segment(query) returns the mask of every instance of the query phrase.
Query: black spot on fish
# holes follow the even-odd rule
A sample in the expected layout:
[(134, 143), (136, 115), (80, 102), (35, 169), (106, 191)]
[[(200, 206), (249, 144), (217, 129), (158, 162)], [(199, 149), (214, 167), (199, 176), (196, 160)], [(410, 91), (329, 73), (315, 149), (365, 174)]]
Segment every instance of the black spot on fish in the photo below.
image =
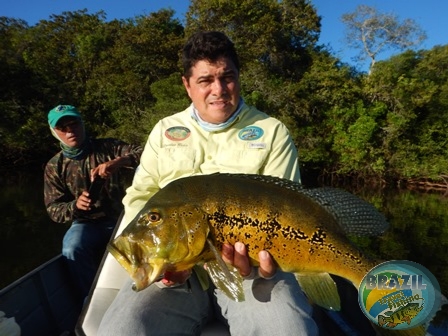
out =
[(331, 243), (326, 246), (328, 247), (330, 251), (335, 252), (336, 250), (336, 248)]
[(356, 263), (361, 264), (362, 262), (360, 258), (350, 253), (346, 253), (346, 257), (347, 257), (355, 261)]
[(312, 238), (311, 236), (310, 243), (312, 244), (316, 244), (322, 246), (323, 246), (325, 242), (326, 234), (322, 229), (318, 228), (317, 231), (314, 232)]
[(308, 236), (302, 231), (298, 229), (296, 229), (290, 226), (286, 226), (288, 227), (284, 227), (280, 230), (284, 238), (292, 240), (303, 240), (308, 238)]
[(209, 220), (212, 224), (218, 231), (229, 230), (238, 230), (241, 234), (245, 233), (244, 229), (248, 227), (256, 228), (259, 233), (264, 235), (268, 237), (278, 237), (277, 231), (281, 230), (281, 226), (277, 219), (278, 214), (268, 216), (268, 218), (264, 221), (260, 221), (259, 219), (255, 219), (248, 217), (245, 213), (241, 213), (231, 216), (226, 215), (225, 211), (219, 210), (209, 216)]

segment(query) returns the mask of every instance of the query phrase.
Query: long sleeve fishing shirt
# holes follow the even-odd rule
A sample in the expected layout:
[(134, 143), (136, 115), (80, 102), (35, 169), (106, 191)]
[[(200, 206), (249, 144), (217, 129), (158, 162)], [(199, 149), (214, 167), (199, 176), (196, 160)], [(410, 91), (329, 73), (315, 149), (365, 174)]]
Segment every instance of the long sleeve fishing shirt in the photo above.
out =
[[(133, 170), (139, 165), (142, 147), (137, 145), (131, 145), (119, 140), (110, 138), (108, 139), (91, 139), (92, 148), (89, 154), (81, 159), (72, 159), (65, 157), (61, 151), (48, 161), (44, 174), (44, 201), (48, 213), (52, 221), (62, 223), (69, 222), (75, 219), (94, 220), (104, 217), (118, 219), (123, 207), (121, 202), (125, 192), (126, 177), (133, 176)], [(129, 156), (131, 163), (128, 167), (123, 167), (112, 174), (105, 184), (98, 200), (91, 211), (81, 211), (76, 209), (76, 200), (84, 190), (88, 190), (91, 184), (89, 172), (100, 164), (124, 156)], [(122, 168), (132, 168), (131, 172), (127, 169)]]
[[(170, 182), (179, 178), (199, 174), (226, 173), (245, 173), (277, 176), (300, 182), (300, 175), (297, 150), (285, 125), (276, 119), (269, 116), (253, 107), (244, 104), (241, 112), (232, 125), (222, 131), (210, 132), (201, 128), (192, 116), (192, 106), (181, 112), (160, 120), (150, 133), (141, 158), (140, 166), (135, 175), (132, 185), (128, 188), (123, 201), (125, 208), (125, 223), (129, 223), (149, 199), (160, 189)], [(120, 230), (126, 226), (121, 224)]]

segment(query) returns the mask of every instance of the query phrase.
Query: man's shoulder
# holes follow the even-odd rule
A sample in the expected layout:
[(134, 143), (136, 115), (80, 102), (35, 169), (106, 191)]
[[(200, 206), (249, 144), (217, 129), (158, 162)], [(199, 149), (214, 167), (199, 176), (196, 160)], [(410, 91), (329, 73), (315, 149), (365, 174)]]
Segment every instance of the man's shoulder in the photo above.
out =
[(162, 122), (167, 123), (171, 122), (189, 120), (191, 117), (191, 107), (189, 107), (184, 110), (165, 117), (161, 119)]
[(63, 157), (62, 155), (62, 151), (60, 151), (57, 153), (47, 161), (47, 165), (53, 165), (57, 164), (58, 161)]
[(283, 124), (281, 121), (274, 117), (273, 117), (266, 113), (257, 109), (255, 106), (247, 105), (245, 105), (243, 112), (243, 116), (249, 119), (265, 123), (274, 124)]
[(158, 122), (158, 126), (164, 129), (171, 127), (180, 127), (189, 125), (191, 122), (191, 108), (189, 107), (183, 111), (172, 114), (163, 118)]

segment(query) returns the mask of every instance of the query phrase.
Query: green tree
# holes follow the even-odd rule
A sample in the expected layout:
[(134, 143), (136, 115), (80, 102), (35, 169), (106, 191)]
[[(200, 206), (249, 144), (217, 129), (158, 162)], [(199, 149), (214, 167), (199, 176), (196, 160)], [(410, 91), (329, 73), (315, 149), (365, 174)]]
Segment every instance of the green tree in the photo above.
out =
[(436, 46), (432, 50), (415, 52), (409, 51), (391, 58), (390, 60), (379, 62), (365, 83), (365, 93), (373, 104), (384, 104), (387, 108), (387, 112), (383, 118), (381, 126), (381, 145), (385, 161), (388, 165), (387, 169), (391, 175), (409, 178), (424, 177), (434, 179), (439, 179), (448, 172), (448, 145), (446, 135), (446, 126), (448, 122), (447, 107), (447, 89), (448, 77), (444, 70), (448, 65), (448, 46)]
[(361, 86), (353, 69), (343, 65), (335, 58), (323, 50), (319, 50), (312, 54), (313, 63), (298, 84), (295, 93), (296, 99), (286, 105), (286, 109), (282, 111), (282, 115), (289, 115), (295, 119), (295, 125), (292, 129), (295, 135), (296, 144), (299, 149), (301, 161), (308, 168), (328, 172), (340, 171), (340, 156), (342, 152), (342, 148), (336, 153), (334, 143), (341, 133), (345, 134), (348, 126), (356, 120), (348, 111), (354, 108), (362, 98)]
[(2, 80), (0, 84), (0, 136), (2, 140), (0, 147), (0, 153), (3, 159), (3, 165), (11, 166), (24, 164), (31, 160), (29, 151), (30, 139), (34, 139), (33, 148), (39, 153), (44, 147), (43, 135), (38, 132), (41, 124), (38, 119), (34, 124), (35, 128), (27, 129), (27, 126), (32, 120), (31, 116), (38, 111), (41, 106), (39, 99), (39, 95), (38, 86), (32, 72), (27, 67), (22, 56), (23, 51), (26, 47), (26, 37), (29, 27), (25, 21), (3, 17), (0, 17), (0, 76)]
[(111, 30), (117, 31), (114, 45), (108, 49), (107, 58), (95, 69), (89, 82), (86, 94), (86, 103), (102, 113), (101, 118), (105, 125), (97, 132), (108, 135), (120, 137), (129, 141), (144, 140), (148, 132), (144, 121), (147, 120), (147, 114), (155, 102), (150, 89), (151, 84), (169, 76), (174, 72), (178, 73), (179, 52), (183, 42), (183, 28), (179, 21), (173, 18), (174, 12), (170, 10), (160, 10), (160, 11), (120, 22), (114, 21), (108, 24)]
[(87, 14), (86, 10), (72, 12), (65, 12), (60, 15), (51, 15), (49, 21), (43, 19), (36, 25), (30, 28), (27, 35), (27, 46), (23, 53), (24, 59), (28, 68), (39, 78), (41, 94), (45, 95), (48, 105), (52, 106), (61, 102), (72, 103), (79, 103), (83, 99), (87, 82), (91, 75), (92, 71), (102, 59), (101, 54), (112, 41), (105, 38), (103, 32), (105, 13)]
[(360, 50), (359, 59), (361, 60), (370, 59), (370, 64), (369, 69), (372, 70), (379, 54), (389, 49), (397, 49), (401, 51), (407, 49), (417, 46), (426, 39), (426, 34), (413, 19), (406, 19), (401, 22), (396, 15), (382, 13), (373, 7), (365, 5), (359, 5), (354, 12), (342, 15), (342, 21), (346, 26), (346, 39), (349, 46)]

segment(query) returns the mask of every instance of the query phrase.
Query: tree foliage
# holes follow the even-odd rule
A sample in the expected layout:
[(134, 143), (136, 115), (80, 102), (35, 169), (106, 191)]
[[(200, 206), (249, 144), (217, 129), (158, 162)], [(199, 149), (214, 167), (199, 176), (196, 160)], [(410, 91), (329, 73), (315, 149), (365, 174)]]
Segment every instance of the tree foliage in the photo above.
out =
[(392, 173), (407, 178), (422, 176), (433, 178), (442, 175), (448, 171), (448, 144), (446, 135), (448, 122), (447, 90), (448, 76), (445, 71), (448, 65), (448, 46), (436, 46), (432, 50), (416, 52), (411, 51), (392, 57), (389, 61), (379, 62), (375, 70), (366, 82), (365, 90), (372, 104), (382, 104), (386, 106), (384, 115), (381, 122), (382, 128), (381, 145), (383, 149), (382, 155), (389, 164), (388, 170)]
[[(448, 46), (439, 46), (429, 50), (407, 50), (387, 60), (377, 62), (368, 77), (343, 63), (317, 42), (320, 31), (320, 18), (312, 3), (304, 0), (192, 0), (183, 26), (173, 11), (168, 9), (124, 20), (105, 21), (105, 12), (91, 13), (85, 11), (65, 12), (31, 26), (20, 20), (0, 17), (0, 74), (4, 79), (0, 84), (0, 152), (9, 164), (14, 167), (28, 163), (43, 164), (58, 148), (48, 129), (46, 118), (48, 110), (58, 104), (73, 104), (81, 110), (89, 132), (96, 136), (115, 136), (131, 142), (143, 144), (153, 126), (159, 119), (185, 109), (190, 103), (181, 82), (179, 55), (186, 37), (199, 30), (220, 30), (228, 34), (235, 44), (241, 59), (242, 95), (246, 102), (279, 119), (287, 125), (298, 148), (303, 175), (313, 172), (348, 175), (379, 180), (424, 178), (439, 179), (448, 173), (448, 146), (446, 134), (448, 99)], [(401, 30), (402, 41), (373, 28), (416, 27), (409, 23), (401, 24), (395, 17), (389, 21), (376, 12), (373, 21), (368, 21), (372, 29), (368, 46), (377, 55), (382, 40), (402, 47), (405, 40), (415, 41), (412, 29)]]

